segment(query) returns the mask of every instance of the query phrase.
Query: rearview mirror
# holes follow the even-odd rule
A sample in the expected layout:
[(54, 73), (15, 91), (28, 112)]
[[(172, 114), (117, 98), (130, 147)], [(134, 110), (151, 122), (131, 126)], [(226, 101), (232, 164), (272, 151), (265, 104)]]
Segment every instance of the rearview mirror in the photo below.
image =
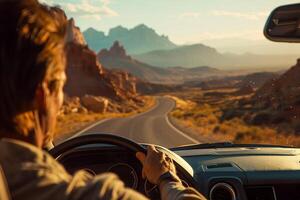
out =
[(300, 43), (300, 4), (289, 4), (291, 5), (287, 5), (281, 6), (275, 9), (270, 15), (266, 23), (264, 30), (264, 34), (269, 40), (279, 42), (291, 42)]

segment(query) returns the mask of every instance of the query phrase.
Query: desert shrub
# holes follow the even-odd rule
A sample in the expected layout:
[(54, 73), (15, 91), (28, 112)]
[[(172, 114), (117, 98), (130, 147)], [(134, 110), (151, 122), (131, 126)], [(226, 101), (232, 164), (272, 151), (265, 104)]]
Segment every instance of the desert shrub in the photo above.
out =
[(183, 118), (186, 119), (194, 116), (194, 113), (190, 111), (185, 113), (182, 115)]
[(229, 110), (225, 110), (223, 111), (223, 115), (221, 117), (221, 121), (229, 120), (234, 118), (243, 116), (243, 111), (238, 110), (234, 109), (227, 109)]
[(261, 112), (261, 113), (256, 114), (253, 118), (251, 122), (254, 125), (261, 125), (270, 123), (271, 119), (272, 119), (272, 115), (269, 113), (265, 112)]
[(238, 106), (241, 107), (245, 107), (251, 105), (251, 107), (254, 103), (253, 99), (248, 98), (245, 98), (238, 100)]
[(223, 134), (227, 134), (231, 133), (231, 128), (232, 130), (231, 126), (225, 123), (223, 123), (220, 125), (219, 132), (219, 133)]
[(253, 128), (244, 132), (237, 132), (235, 136), (234, 141), (236, 143), (248, 143), (257, 142), (262, 140), (262, 135), (259, 134), (255, 128)]
[(250, 112), (246, 112), (243, 117), (242, 119), (246, 122), (248, 123), (251, 122), (251, 121), (253, 117), (252, 118), (252, 113)]
[(218, 121), (217, 117), (216, 117), (213, 115), (207, 115), (207, 116), (199, 118), (195, 118), (191, 120), (194, 120), (197, 125), (200, 126), (214, 125), (218, 123)]
[(216, 125), (213, 130), (214, 133), (219, 133), (220, 131), (220, 125)]
[(238, 132), (235, 137), (234, 139), (234, 143), (239, 143), (245, 139), (245, 133), (241, 132)]
[(209, 115), (207, 119), (209, 124), (215, 124), (219, 122), (218, 118), (214, 115), (210, 115), (210, 117)]
[(197, 112), (199, 113), (196, 113), (194, 117), (197, 118), (202, 118), (207, 116), (207, 115), (201, 112)]
[(182, 117), (184, 113), (184, 112), (178, 109), (177, 109), (172, 112), (172, 116), (174, 116), (176, 118), (182, 118)]
[(286, 118), (282, 116), (278, 115), (275, 115), (272, 120), (271, 123), (274, 124), (280, 124), (285, 122), (286, 120)]

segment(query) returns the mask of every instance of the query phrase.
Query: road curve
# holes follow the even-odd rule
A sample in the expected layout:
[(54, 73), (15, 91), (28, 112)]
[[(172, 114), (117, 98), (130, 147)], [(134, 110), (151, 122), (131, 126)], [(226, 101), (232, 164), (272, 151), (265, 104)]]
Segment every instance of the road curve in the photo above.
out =
[(146, 112), (132, 116), (124, 118), (119, 118), (111, 119), (100, 121), (92, 126), (85, 129), (77, 134), (76, 135), (92, 134), (109, 133), (118, 135), (129, 138), (137, 142), (142, 143), (150, 143), (160, 145), (167, 147), (173, 147), (182, 145), (191, 144), (197, 143), (197, 141), (182, 132), (174, 127), (170, 122), (167, 115), (174, 107), (176, 105), (174, 100), (164, 97), (157, 97), (156, 100), (157, 100), (156, 104), (153, 108)]

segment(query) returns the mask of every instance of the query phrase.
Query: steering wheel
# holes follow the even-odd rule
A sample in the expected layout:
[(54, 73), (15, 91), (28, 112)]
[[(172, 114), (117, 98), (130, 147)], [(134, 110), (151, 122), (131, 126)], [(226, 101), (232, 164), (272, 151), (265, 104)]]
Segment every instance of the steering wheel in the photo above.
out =
[[(128, 150), (133, 152), (134, 153), (141, 152), (146, 154), (147, 152), (145, 148), (141, 145), (133, 141), (123, 137), (115, 135), (109, 134), (87, 134), (89, 135), (84, 135), (73, 138), (66, 141), (56, 146), (52, 149), (49, 151), (50, 155), (51, 155), (56, 159), (61, 155), (75, 148), (86, 145), (97, 144), (101, 143), (102, 144), (109, 144), (121, 147)], [(188, 172), (180, 165), (174, 159), (174, 163), (176, 167), (177, 173), (180, 177), (184, 177), (189, 183), (192, 187), (196, 188), (197, 186), (195, 181), (189, 172)]]
[(95, 144), (101, 143), (104, 144), (110, 144), (125, 148), (136, 153), (139, 152), (146, 153), (147, 152), (145, 148), (139, 144), (133, 141), (123, 137), (115, 135), (109, 134), (87, 134), (89, 135), (84, 135), (73, 138), (66, 141), (56, 146), (48, 152), (55, 158), (56, 158), (64, 153), (73, 149), (80, 146)]

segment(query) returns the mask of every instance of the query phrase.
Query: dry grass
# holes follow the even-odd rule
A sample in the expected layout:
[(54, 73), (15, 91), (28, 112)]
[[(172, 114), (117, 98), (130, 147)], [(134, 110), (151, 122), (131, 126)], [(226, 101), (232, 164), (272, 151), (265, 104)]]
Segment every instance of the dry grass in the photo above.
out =
[(155, 102), (154, 98), (149, 96), (145, 96), (144, 98), (143, 96), (144, 102), (144, 106), (136, 110), (129, 113), (103, 113), (103, 114), (88, 112), (90, 113), (71, 113), (67, 115), (62, 115), (58, 117), (56, 131), (55, 137), (55, 141), (58, 142), (72, 136), (74, 134), (79, 131), (95, 122), (103, 119), (112, 118), (125, 117), (139, 113), (144, 112), (154, 106)]
[[(258, 143), (275, 144), (300, 146), (300, 137), (290, 132), (288, 128), (284, 129), (272, 126), (262, 125), (264, 124), (258, 125), (249, 124), (246, 120), (247, 116), (245, 111), (237, 110), (235, 106), (240, 98), (248, 98), (244, 96), (237, 97), (232, 95), (232, 91), (211, 91), (191, 90), (178, 94), (171, 94), (177, 96), (177, 98), (183, 98), (178, 101), (180, 105), (184, 105), (183, 99), (189, 101), (188, 106), (179, 106), (174, 110), (172, 111), (171, 115), (178, 120), (183, 127), (189, 128), (203, 137), (209, 137), (216, 141), (231, 141), (235, 143)], [(194, 104), (190, 102), (195, 102)]]

